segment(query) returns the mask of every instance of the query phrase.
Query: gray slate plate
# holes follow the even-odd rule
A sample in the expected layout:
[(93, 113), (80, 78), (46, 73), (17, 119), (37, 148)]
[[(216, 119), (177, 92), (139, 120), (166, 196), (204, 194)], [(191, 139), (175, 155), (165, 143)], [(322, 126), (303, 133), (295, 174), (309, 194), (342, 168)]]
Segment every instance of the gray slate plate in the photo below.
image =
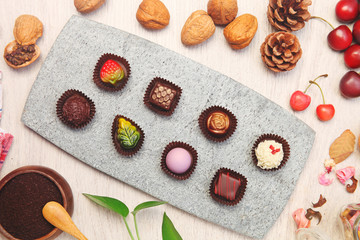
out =
[[(89, 165), (105, 173), (194, 215), (251, 237), (262, 238), (280, 215), (291, 194), (312, 147), (315, 135), (314, 131), (287, 111), (254, 91), (227, 77), (187, 58), (165, 48), (141, 38), (114, 28), (79, 17), (73, 16), (66, 25), (55, 42), (40, 71), (29, 95), (22, 117), (24, 124), (60, 148)], [(56, 102), (63, 92), (69, 89), (77, 89), (82, 91), (94, 101), (96, 106), (96, 114), (91, 123), (81, 130), (73, 130), (64, 125), (56, 116)], [(255, 167), (251, 158), (251, 148), (255, 140), (263, 133), (274, 133), (286, 138), (291, 147), (291, 156), (284, 168), (274, 172), (264, 172)], [(164, 174), (160, 168), (160, 157), (164, 147), (171, 141), (183, 141), (193, 146), (199, 152), (198, 164), (192, 176), (187, 181), (177, 181)], [(98, 59), (104, 53), (112, 53), (125, 57), (131, 65), (132, 75), (124, 89), (116, 93), (106, 92), (98, 88), (92, 80), (93, 69)], [(243, 199), (237, 206), (229, 207), (217, 203), (209, 195), (208, 190), (212, 177), (220, 167), (227, 167), (244, 175), (248, 180), (248, 185)], [(212, 105), (220, 105), (232, 111), (238, 119), (238, 126), (231, 138), (222, 143), (214, 143), (205, 138), (198, 127), (197, 120), (201, 112)], [(143, 96), (150, 81), (157, 76), (165, 78), (181, 87), (183, 91), (179, 104), (171, 117), (159, 116), (143, 105)], [(142, 149), (131, 159), (119, 155), (114, 148), (110, 135), (113, 118), (119, 113), (130, 118), (142, 127), (146, 135)]]

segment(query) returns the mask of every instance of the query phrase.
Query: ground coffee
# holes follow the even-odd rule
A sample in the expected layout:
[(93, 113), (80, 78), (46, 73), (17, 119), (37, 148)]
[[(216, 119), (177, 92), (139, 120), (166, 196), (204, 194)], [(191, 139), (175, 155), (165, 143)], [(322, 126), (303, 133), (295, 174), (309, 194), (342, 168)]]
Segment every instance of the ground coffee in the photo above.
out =
[(24, 240), (31, 240), (39, 238), (47, 234), (55, 228), (42, 217), (42, 209), (45, 204), (50, 201), (56, 201), (63, 205), (63, 199), (60, 191), (56, 184), (48, 178), (38, 173), (31, 172), (18, 175), (9, 181), (0, 191), (0, 223), (6, 231), (16, 238)]

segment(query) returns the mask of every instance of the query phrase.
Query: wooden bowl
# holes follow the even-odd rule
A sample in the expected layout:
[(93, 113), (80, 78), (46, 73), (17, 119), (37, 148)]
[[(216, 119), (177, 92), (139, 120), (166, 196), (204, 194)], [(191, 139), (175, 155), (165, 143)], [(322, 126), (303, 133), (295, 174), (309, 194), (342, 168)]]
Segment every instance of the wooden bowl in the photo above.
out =
[[(70, 187), (66, 180), (57, 172), (49, 168), (41, 166), (26, 166), (17, 169), (11, 172), (4, 177), (0, 182), (0, 192), (4, 186), (13, 178), (22, 174), (29, 173), (36, 173), (42, 175), (46, 177), (54, 183), (58, 188), (60, 192), (63, 199), (63, 205), (71, 217), (73, 212), (74, 204), (73, 199), (73, 195)], [(35, 240), (47, 240), (54, 239), (63, 232), (59, 229), (54, 227), (52, 231), (44, 236)], [(0, 233), (10, 240), (20, 240), (7, 232), (0, 223)]]

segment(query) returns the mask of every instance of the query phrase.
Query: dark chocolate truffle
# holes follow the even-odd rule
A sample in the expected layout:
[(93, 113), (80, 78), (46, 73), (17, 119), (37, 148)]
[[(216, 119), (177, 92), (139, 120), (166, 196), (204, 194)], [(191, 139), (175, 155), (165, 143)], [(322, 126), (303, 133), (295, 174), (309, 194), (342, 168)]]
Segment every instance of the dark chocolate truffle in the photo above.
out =
[(95, 113), (95, 106), (93, 102), (86, 95), (79, 91), (75, 90), (68, 90), (61, 96), (57, 103), (57, 114), (61, 121), (71, 127), (76, 128), (80, 128), (88, 124), (93, 117)]
[(63, 106), (62, 109), (63, 116), (65, 120), (75, 125), (76, 126), (78, 126), (87, 121), (87, 120), (90, 115), (90, 105), (86, 98), (80, 95), (76, 94), (74, 94), (74, 95), (70, 97), (65, 101)]

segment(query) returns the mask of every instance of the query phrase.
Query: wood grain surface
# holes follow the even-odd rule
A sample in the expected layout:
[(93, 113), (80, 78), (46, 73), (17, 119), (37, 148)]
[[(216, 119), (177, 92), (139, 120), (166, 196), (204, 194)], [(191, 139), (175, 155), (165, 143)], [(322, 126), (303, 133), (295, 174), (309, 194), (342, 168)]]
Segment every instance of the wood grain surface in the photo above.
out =
[[(308, 81), (323, 73), (328, 73), (330, 77), (318, 80), (324, 91), (327, 102), (335, 105), (336, 113), (334, 119), (325, 123), (318, 120), (315, 113), (316, 106), (322, 102), (319, 90), (313, 86), (308, 92), (312, 97), (312, 103), (306, 111), (294, 114), (314, 129), (317, 133), (313, 149), (293, 194), (280, 217), (264, 239), (294, 239), (296, 227), (290, 213), (299, 208), (308, 208), (323, 194), (329, 201), (318, 210), (323, 214), (323, 221), (317, 226), (315, 220), (311, 224), (324, 231), (334, 239), (342, 239), (337, 217), (341, 206), (345, 204), (359, 201), (360, 189), (351, 195), (345, 191), (345, 186), (336, 180), (328, 187), (321, 186), (317, 180), (317, 176), (323, 169), (323, 161), (328, 157), (328, 149), (333, 140), (345, 130), (350, 129), (358, 136), (360, 132), (360, 125), (358, 121), (360, 116), (359, 99), (348, 100), (341, 97), (338, 86), (341, 78), (348, 70), (344, 65), (343, 53), (334, 52), (328, 47), (326, 38), (331, 27), (318, 20), (310, 20), (303, 29), (295, 33), (299, 39), (303, 50), (303, 55), (295, 69), (286, 73), (275, 74), (265, 68), (261, 60), (259, 48), (266, 36), (275, 30), (270, 26), (266, 16), (267, 1), (259, 0), (238, 0), (239, 14), (250, 13), (257, 17), (259, 25), (258, 30), (251, 44), (246, 49), (235, 51), (229, 47), (222, 33), (224, 27), (217, 27), (214, 35), (205, 43), (192, 47), (185, 47), (180, 40), (180, 32), (188, 16), (194, 11), (200, 9), (206, 10), (207, 0), (184, 0), (180, 1), (163, 0), (171, 15), (170, 24), (165, 29), (158, 31), (150, 31), (143, 28), (136, 20), (135, 15), (141, 1), (108, 0), (103, 6), (94, 12), (83, 16), (137, 35), (175, 51), (222, 73), (255, 90), (291, 112), (289, 101), (291, 93), (297, 89), (304, 90)], [(71, 0), (15, 0), (2, 0), (0, 8), (0, 48), (4, 49), (7, 43), (13, 40), (13, 28), (15, 20), (20, 14), (31, 14), (36, 16), (44, 23), (44, 33), (37, 43), (42, 52), (40, 58), (33, 64), (23, 69), (14, 70), (7, 66), (4, 60), (0, 60), (0, 69), (3, 73), (3, 116), (0, 127), (14, 135), (14, 141), (3, 168), (0, 173), (1, 178), (14, 169), (27, 165), (42, 165), (54, 169), (67, 179), (73, 191), (75, 203), (73, 219), (83, 233), (90, 239), (129, 239), (126, 229), (119, 216), (93, 204), (81, 194), (84, 193), (112, 196), (123, 201), (132, 209), (140, 202), (154, 200), (152, 197), (106, 175), (78, 161), (42, 138), (24, 126), (20, 119), (27, 96), (43, 62), (57, 36), (68, 19), (74, 14), (78, 14)], [(141, 239), (161, 239), (161, 226), (163, 211), (167, 213), (184, 239), (211, 239), (244, 240), (248, 238), (206, 222), (170, 206), (166, 205), (144, 211), (137, 215)], [(312, 15), (323, 16), (335, 25), (341, 25), (336, 19), (334, 11), (337, 1), (316, 0), (309, 9)], [(360, 171), (359, 148), (345, 161), (338, 167), (355, 166), (356, 170)], [(62, 234), (57, 238), (62, 240), (73, 239), (68, 234)], [(134, 232), (131, 216), (129, 216), (130, 227)]]

